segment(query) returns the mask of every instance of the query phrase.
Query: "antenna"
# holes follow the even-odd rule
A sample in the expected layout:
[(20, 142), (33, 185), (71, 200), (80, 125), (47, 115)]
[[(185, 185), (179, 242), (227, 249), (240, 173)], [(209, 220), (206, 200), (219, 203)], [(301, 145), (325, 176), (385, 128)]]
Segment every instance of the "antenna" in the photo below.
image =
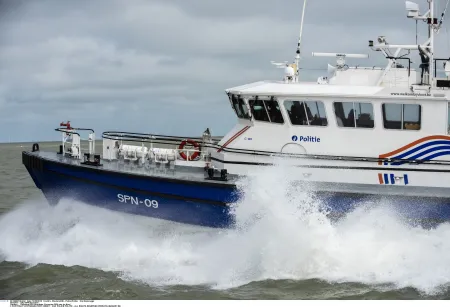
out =
[(441, 15), (441, 20), (440, 18), (439, 24), (436, 29), (436, 33), (439, 33), (440, 28), (442, 27), (442, 23), (443, 23), (446, 12), (449, 4), (450, 0), (447, 0), (447, 2), (444, 10)]
[(307, 0), (304, 0), (302, 15), (300, 30), (299, 38), (298, 43), (295, 60), (296, 74), (296, 81), (298, 81), (299, 73), (299, 63), (301, 51), (301, 44), (303, 31), (304, 19), (306, 8)]

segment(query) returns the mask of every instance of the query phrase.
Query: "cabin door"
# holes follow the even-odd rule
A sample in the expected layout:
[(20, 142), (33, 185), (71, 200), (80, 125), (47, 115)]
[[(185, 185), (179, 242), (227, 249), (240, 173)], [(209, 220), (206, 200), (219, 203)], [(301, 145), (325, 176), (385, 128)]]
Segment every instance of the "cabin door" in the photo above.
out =
[(447, 134), (450, 134), (450, 102), (448, 102), (448, 109), (447, 124)]

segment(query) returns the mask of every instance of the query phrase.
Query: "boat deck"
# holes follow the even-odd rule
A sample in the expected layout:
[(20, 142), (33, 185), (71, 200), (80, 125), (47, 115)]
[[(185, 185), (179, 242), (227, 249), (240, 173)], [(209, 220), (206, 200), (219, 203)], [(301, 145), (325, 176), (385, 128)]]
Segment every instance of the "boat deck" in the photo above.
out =
[[(110, 161), (101, 159), (101, 166), (98, 166), (83, 164), (83, 160), (80, 160), (65, 156), (56, 152), (38, 151), (34, 152), (26, 151), (27, 155), (38, 157), (44, 160), (57, 163), (84, 168), (99, 170), (103, 170), (116, 173), (128, 174), (133, 175), (163, 178), (195, 182), (201, 182), (213, 184), (233, 186), (238, 178), (236, 175), (228, 174), (228, 180), (226, 181), (211, 179), (207, 178), (204, 168), (204, 163), (194, 161), (190, 162), (193, 166), (180, 165), (176, 165), (171, 168), (166, 165), (158, 165), (154, 163), (150, 164), (139, 165), (133, 162), (125, 160), (116, 160)], [(179, 161), (182, 163), (186, 161)]]

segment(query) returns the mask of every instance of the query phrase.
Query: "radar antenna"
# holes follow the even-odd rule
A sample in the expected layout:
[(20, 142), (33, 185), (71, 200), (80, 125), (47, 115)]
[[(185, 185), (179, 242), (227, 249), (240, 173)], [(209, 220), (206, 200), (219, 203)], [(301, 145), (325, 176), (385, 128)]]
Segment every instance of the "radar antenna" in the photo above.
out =
[[(337, 70), (345, 70), (347, 66), (346, 63), (345, 59), (348, 58), (356, 58), (360, 59), (369, 58), (369, 54), (356, 54), (336, 53), (323, 53), (313, 52), (312, 55), (314, 57), (336, 57), (336, 66)], [(331, 69), (329, 66), (329, 70)]]

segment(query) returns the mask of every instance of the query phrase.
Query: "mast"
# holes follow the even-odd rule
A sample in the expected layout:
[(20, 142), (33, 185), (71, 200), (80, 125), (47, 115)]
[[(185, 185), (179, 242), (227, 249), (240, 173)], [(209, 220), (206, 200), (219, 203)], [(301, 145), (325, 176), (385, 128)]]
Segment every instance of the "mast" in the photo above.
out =
[[(397, 58), (402, 50), (418, 50), (421, 58), (421, 83), (417, 86), (427, 86), (431, 88), (435, 88), (435, 83), (434, 72), (435, 68), (434, 57), (434, 44), (435, 34), (439, 29), (437, 18), (435, 18), (434, 5), (434, 0), (427, 0), (428, 4), (428, 9), (426, 13), (422, 14), (420, 13), (418, 4), (412, 1), (407, 0), (405, 3), (407, 13), (407, 17), (416, 21), (422, 20), (427, 23), (428, 31), (428, 39), (421, 44), (409, 45), (402, 45), (388, 44), (384, 36), (378, 37), (378, 44), (374, 45), (373, 41), (369, 41), (369, 46), (375, 51), (382, 51), (386, 56), (389, 49), (396, 49), (394, 56), (389, 59), (389, 63), (378, 83), (379, 84), (391, 68)], [(440, 19), (443, 20), (443, 15)]]
[(302, 15), (300, 30), (299, 38), (298, 43), (295, 60), (296, 70), (296, 77), (294, 81), (297, 82), (299, 81), (299, 64), (301, 52), (301, 44), (303, 31), (304, 19), (307, 1), (308, 0), (304, 0)]

